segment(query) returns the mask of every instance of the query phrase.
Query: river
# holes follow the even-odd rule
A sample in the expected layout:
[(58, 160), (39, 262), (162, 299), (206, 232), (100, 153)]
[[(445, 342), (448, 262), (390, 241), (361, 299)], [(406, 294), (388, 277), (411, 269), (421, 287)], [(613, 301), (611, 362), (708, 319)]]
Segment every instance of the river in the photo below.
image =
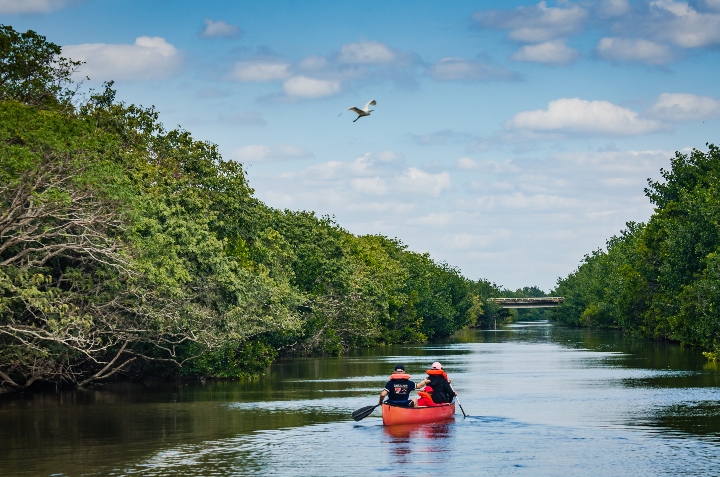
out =
[[(0, 397), (0, 475), (7, 476), (413, 476), (421, 475), (596, 476), (720, 475), (720, 366), (705, 359), (697, 349), (633, 339), (616, 332), (564, 329), (545, 322), (528, 322), (489, 331), (465, 330), (444, 343), (371, 348), (338, 358), (295, 359), (276, 362), (259, 380), (172, 384), (112, 384), (83, 390)], [(403, 363), (417, 381), (433, 361), (442, 361), (452, 380), (467, 418), (458, 409), (453, 421), (424, 425), (383, 427), (379, 411), (357, 423), (350, 418), (351, 411), (374, 403), (395, 363)]]

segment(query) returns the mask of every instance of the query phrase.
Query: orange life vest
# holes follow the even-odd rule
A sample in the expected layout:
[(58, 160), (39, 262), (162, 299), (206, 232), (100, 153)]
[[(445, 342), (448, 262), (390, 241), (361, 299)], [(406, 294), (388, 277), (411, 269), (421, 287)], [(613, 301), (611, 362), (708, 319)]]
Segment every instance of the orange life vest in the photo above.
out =
[(429, 375), (439, 375), (443, 376), (447, 381), (448, 377), (444, 370), (429, 369), (431, 370), (426, 370), (426, 373)]
[(390, 376), (390, 380), (408, 380), (412, 377), (408, 374), (402, 373), (395, 373)]

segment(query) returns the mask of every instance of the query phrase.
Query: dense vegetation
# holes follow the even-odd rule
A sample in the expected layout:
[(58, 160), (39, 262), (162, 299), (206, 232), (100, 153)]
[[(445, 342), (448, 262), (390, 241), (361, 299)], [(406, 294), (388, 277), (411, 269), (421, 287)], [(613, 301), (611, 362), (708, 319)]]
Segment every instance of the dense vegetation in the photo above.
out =
[(51, 382), (80, 386), (111, 377), (137, 378), (145, 375), (230, 377), (256, 375), (280, 354), (337, 354), (351, 347), (442, 338), (466, 326), (491, 326), (516, 316), (486, 300), (506, 293), (490, 282), (468, 280), (455, 268), (409, 250), (398, 240), (376, 235), (354, 236), (330, 219), (307, 212), (273, 210), (256, 199), (240, 164), (222, 159), (214, 145), (193, 139), (186, 130), (164, 130), (155, 110), (117, 102), (111, 82), (83, 99), (71, 77), (79, 63), (61, 57), (60, 47), (31, 31), (20, 34), (7, 25), (0, 28), (0, 390), (24, 390), (34, 383)]
[(566, 297), (564, 305), (551, 313), (558, 322), (574, 325), (619, 328), (645, 337), (669, 339), (704, 348), (708, 357), (715, 359), (720, 355), (720, 149), (710, 143), (706, 152), (694, 150), (689, 154), (676, 153), (669, 170), (661, 170), (662, 182), (650, 181), (645, 191), (656, 210), (646, 224), (628, 223), (625, 231), (607, 241), (607, 250), (598, 250), (587, 256), (576, 271), (558, 282), (555, 294)]

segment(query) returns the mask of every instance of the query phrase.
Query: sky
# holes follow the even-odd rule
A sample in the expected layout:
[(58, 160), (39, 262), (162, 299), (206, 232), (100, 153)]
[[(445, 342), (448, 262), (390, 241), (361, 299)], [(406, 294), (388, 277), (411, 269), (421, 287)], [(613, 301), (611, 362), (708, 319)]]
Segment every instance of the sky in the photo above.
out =
[[(676, 151), (707, 150), (706, 143), (719, 143), (720, 121), (720, 0), (485, 1), (315, 1), (59, 0), (0, 0), (0, 22), (21, 31), (34, 30), (63, 47), (63, 56), (86, 62), (77, 73), (85, 88), (101, 89), (103, 81), (113, 80), (119, 101), (156, 108), (165, 127), (187, 129), (195, 139), (216, 143), (225, 159), (241, 161), (257, 197), (271, 207), (327, 214), (351, 234), (379, 234), (400, 239), (410, 249), (456, 267), (469, 279), (484, 279), (510, 289), (536, 285), (547, 292), (579, 266), (585, 254), (601, 248), (630, 221), (646, 222), (654, 210), (644, 193), (648, 178), (658, 181)], [(372, 115), (360, 118), (347, 108), (375, 99)]]

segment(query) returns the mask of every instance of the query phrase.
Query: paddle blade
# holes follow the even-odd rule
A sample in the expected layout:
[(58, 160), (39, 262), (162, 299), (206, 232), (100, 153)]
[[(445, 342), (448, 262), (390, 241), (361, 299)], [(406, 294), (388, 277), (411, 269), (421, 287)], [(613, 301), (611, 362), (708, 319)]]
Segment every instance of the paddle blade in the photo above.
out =
[(359, 421), (370, 415), (378, 405), (373, 405), (375, 406), (368, 406), (361, 408), (357, 410), (352, 413), (352, 416), (355, 421)]

